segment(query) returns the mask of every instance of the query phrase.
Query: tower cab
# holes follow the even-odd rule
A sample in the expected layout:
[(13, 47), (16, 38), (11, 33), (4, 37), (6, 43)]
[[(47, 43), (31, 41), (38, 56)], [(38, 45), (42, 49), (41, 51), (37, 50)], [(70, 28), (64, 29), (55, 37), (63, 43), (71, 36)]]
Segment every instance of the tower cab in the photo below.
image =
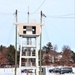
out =
[(27, 23), (23, 24), (25, 23), (22, 23), (18, 24), (18, 33), (20, 36), (32, 38), (34, 37), (38, 37), (40, 34), (41, 33), (40, 24), (32, 23)]

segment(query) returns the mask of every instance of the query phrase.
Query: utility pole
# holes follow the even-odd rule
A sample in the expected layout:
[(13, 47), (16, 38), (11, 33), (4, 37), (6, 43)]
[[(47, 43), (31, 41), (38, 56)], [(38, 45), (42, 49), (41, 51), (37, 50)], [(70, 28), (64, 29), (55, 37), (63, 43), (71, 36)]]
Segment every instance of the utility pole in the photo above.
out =
[(41, 28), (40, 39), (40, 75), (42, 75), (41, 70), (42, 70), (41, 63), (41, 55), (42, 43), (42, 10), (40, 13), (40, 20)]
[(16, 21), (15, 32), (15, 50), (16, 48), (15, 53), (15, 75), (16, 75), (17, 71), (17, 9), (15, 13)]
[(42, 71), (41, 73), (42, 69), (42, 68), (41, 65), (42, 66), (41, 62), (42, 54), (41, 56), (42, 52), (41, 54), (42, 46), (42, 17), (46, 17), (45, 14), (42, 13), (42, 10), (40, 13), (40, 18), (41, 30), (40, 39), (40, 75), (42, 75)]

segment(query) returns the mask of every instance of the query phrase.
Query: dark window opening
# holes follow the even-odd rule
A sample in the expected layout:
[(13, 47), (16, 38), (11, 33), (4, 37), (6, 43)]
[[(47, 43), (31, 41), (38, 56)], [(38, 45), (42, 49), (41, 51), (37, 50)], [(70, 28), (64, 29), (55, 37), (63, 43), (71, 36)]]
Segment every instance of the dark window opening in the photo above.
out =
[(32, 33), (35, 34), (36, 34), (36, 27), (34, 26), (32, 26)]
[(26, 31), (23, 31), (23, 34), (26, 34)]
[(23, 26), (23, 29), (26, 29), (26, 26)]

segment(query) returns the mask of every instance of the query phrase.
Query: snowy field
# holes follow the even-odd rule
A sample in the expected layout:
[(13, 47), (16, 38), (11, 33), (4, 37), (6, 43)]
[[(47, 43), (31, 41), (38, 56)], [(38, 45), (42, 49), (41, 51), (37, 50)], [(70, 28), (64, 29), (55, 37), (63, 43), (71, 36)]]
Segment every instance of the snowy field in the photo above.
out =
[[(0, 68), (0, 75), (14, 75), (14, 68)], [(62, 74), (60, 74), (56, 73), (58, 74), (53, 73), (49, 73), (49, 72), (48, 70), (46, 75), (75, 75), (75, 69), (74, 67), (73, 70), (74, 73)], [(17, 69), (17, 75), (20, 75), (19, 69)], [(36, 75), (34, 73), (32, 74), (27, 74), (30, 75)], [(28, 75), (25, 73), (21, 74), (24, 75)]]

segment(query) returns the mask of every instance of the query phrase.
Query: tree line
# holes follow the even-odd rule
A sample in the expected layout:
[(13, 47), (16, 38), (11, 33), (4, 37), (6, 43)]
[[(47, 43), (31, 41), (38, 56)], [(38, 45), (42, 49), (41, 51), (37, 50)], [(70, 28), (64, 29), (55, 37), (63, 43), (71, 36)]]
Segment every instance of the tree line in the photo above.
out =
[[(72, 50), (71, 49), (69, 46), (65, 45), (63, 47), (61, 51), (62, 52), (57, 52), (57, 46), (54, 47), (51, 42), (49, 42), (44, 46), (42, 48), (41, 53), (42, 53), (41, 57), (42, 61), (41, 59), (42, 65), (47, 65), (56, 64), (57, 62), (58, 66), (60, 63), (60, 65), (65, 64), (69, 64), (73, 63), (71, 64), (75, 63), (75, 52)], [(6, 47), (2, 45), (0, 47), (0, 62), (1, 66), (3, 64), (8, 64), (15, 65), (15, 47), (12, 45), (8, 46), (10, 47)], [(18, 49), (17, 51), (17, 61), (18, 63), (16, 64), (19, 64), (19, 55), (20, 53)], [(60, 55), (57, 60), (57, 58), (56, 58), (58, 54), (62, 55), (61, 59), (60, 57)], [(38, 50), (38, 55), (40, 55), (40, 50)], [(60, 60), (58, 60), (59, 58), (60, 58)]]
[[(59, 65), (73, 65), (75, 62), (75, 54), (74, 50), (70, 50), (72, 49), (67, 45), (64, 45), (62, 48), (61, 52), (58, 52), (57, 50), (57, 46), (53, 46), (51, 42), (48, 42), (44, 47), (43, 45), (42, 51), (43, 51), (42, 55), (43, 53), (42, 57), (43, 55), (42, 60), (44, 60), (44, 63), (46, 65), (56, 64)], [(42, 62), (43, 64), (43, 61), (41, 61)], [(43, 56), (44, 55), (46, 56)], [(75, 65), (74, 64), (74, 66), (75, 66)]]

